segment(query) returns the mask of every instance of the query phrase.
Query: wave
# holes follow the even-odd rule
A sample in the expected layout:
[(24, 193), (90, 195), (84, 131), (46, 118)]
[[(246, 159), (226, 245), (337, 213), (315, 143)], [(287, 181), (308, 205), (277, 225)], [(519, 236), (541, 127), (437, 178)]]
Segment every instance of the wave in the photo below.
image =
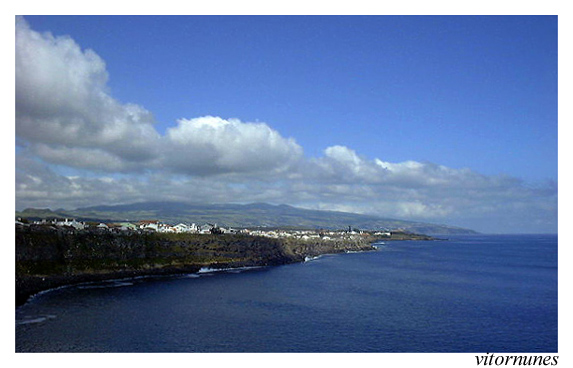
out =
[(238, 267), (232, 268), (234, 267), (226, 268), (219, 268), (203, 267), (196, 273), (199, 274), (210, 274), (220, 272), (234, 273), (238, 273), (254, 269), (262, 268), (264, 266), (246, 266), (242, 267)]
[(322, 255), (318, 255), (320, 256), (306, 256), (304, 260), (304, 262), (308, 262), (311, 261), (316, 260), (322, 257)]
[(44, 315), (46, 316), (31, 317), (25, 318), (21, 320), (16, 320), (16, 325), (23, 325), (30, 324), (41, 323), (49, 319), (54, 319), (57, 317), (54, 315)]
[(28, 302), (34, 299), (35, 298), (48, 293), (58, 290), (60, 290), (73, 287), (74, 285), (72, 284), (68, 284), (70, 285), (64, 285), (51, 288), (44, 290), (42, 290), (34, 294), (30, 295)]
[(76, 287), (79, 289), (92, 289), (111, 288), (129, 286), (133, 286), (133, 282), (112, 281), (110, 282), (106, 282), (98, 284), (84, 285), (80, 285)]
[(381, 248), (384, 248), (388, 245), (385, 242), (381, 241), (380, 242), (376, 242), (372, 244), (371, 244), (373, 248), (375, 248), (377, 250)]

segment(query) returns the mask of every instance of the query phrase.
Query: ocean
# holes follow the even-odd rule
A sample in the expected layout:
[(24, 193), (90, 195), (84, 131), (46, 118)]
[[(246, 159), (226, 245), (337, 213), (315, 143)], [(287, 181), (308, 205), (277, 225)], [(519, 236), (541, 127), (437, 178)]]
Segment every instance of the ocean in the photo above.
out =
[(406, 352), (557, 352), (558, 344), (557, 235), (478, 235), (474, 236), (452, 236), (442, 241), (402, 241), (379, 243), (377, 251), (322, 256), (303, 263), (272, 267), (216, 271), (208, 270), (195, 274), (110, 281), (72, 286), (41, 293), (16, 310), (16, 352)]

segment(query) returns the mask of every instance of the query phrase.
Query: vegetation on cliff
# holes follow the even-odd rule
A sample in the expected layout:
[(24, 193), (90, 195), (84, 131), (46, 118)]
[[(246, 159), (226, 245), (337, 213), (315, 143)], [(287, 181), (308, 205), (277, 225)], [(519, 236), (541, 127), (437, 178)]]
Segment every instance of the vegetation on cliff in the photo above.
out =
[(201, 267), (222, 268), (235, 267), (279, 265), (302, 261), (308, 256), (315, 256), (321, 254), (374, 249), (371, 244), (374, 239), (366, 235), (332, 241), (313, 239), (309, 241), (290, 239), (280, 239), (236, 234), (232, 235), (222, 234), (212, 235), (152, 233), (115, 233), (73, 232), (46, 230), (41, 231), (25, 228), (16, 230), (16, 304), (22, 304), (29, 296), (42, 290), (72, 283), (94, 281), (132, 276), (198, 272)]
[(214, 223), (227, 227), (245, 228), (264, 227), (289, 227), (313, 229), (317, 228), (330, 229), (345, 229), (350, 225), (357, 228), (369, 230), (391, 230), (402, 229), (409, 232), (428, 234), (476, 234), (476, 231), (450, 226), (384, 218), (376, 216), (342, 212), (304, 209), (285, 205), (272, 205), (263, 203), (243, 204), (191, 204), (175, 202), (146, 202), (124, 205), (87, 207), (74, 210), (27, 209), (16, 213), (16, 217), (21, 217), (35, 219), (55, 217), (66, 218), (75, 218), (80, 220), (114, 222), (139, 219), (156, 219), (168, 223), (195, 223), (200, 225), (206, 223)]

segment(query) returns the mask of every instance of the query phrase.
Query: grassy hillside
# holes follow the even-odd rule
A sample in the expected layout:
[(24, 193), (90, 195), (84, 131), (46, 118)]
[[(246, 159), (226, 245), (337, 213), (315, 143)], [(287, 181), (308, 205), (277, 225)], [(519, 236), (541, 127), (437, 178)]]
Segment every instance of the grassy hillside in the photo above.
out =
[(221, 226), (232, 227), (282, 227), (340, 229), (345, 229), (350, 227), (368, 230), (391, 229), (403, 229), (409, 232), (431, 234), (474, 234), (472, 230), (449, 226), (384, 218), (373, 216), (350, 213), (330, 211), (307, 210), (285, 205), (272, 205), (261, 203), (243, 205), (235, 204), (224, 204), (200, 205), (170, 202), (147, 202), (126, 205), (108, 206), (98, 206), (83, 208), (71, 211), (58, 210), (54, 212), (47, 210), (27, 209), (15, 215), (28, 218), (69, 217), (86, 220), (119, 221), (134, 221), (146, 219), (160, 220), (167, 223), (194, 223), (198, 224), (215, 223)]

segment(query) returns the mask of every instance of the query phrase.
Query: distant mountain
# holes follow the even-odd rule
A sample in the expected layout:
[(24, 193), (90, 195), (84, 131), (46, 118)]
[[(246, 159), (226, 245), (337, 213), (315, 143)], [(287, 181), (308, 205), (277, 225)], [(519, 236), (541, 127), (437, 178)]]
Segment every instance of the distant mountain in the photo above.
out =
[(450, 226), (391, 219), (374, 216), (343, 212), (301, 209), (287, 205), (272, 205), (264, 203), (240, 204), (191, 204), (175, 202), (144, 202), (124, 205), (86, 207), (70, 211), (60, 210), (52, 211), (44, 209), (27, 209), (21, 212), (17, 212), (15, 216), (28, 218), (71, 217), (86, 221), (106, 221), (110, 222), (146, 220), (158, 220), (169, 223), (194, 223), (198, 224), (215, 223), (221, 226), (234, 227), (272, 227), (346, 229), (350, 227), (367, 230), (394, 229), (402, 229), (406, 231), (425, 234), (477, 234), (473, 230)]
[(65, 210), (60, 209), (53, 211), (49, 209), (44, 209), (28, 208), (20, 212), (16, 211), (16, 217), (21, 217), (31, 219), (57, 218), (63, 217), (70, 216)]

